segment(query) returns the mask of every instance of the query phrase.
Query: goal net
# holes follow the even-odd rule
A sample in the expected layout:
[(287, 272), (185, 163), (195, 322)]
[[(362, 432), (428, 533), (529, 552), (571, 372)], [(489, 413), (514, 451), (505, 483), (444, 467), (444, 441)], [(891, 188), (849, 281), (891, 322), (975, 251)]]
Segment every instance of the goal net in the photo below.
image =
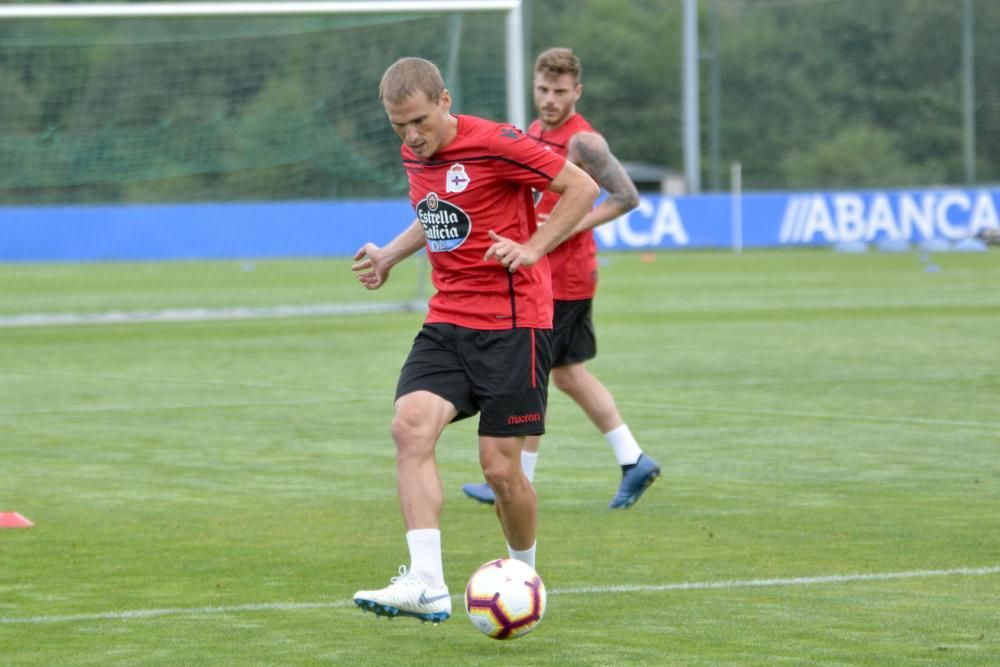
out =
[[(23, 5), (0, 8), (0, 163), (0, 235), (14, 242), (47, 221), (38, 211), (56, 211), (78, 245), (116, 234), (117, 247), (128, 248), (130, 234), (171, 204), (209, 212), (237, 203), (259, 216), (273, 215), (274, 234), (280, 240), (282, 216), (297, 215), (281, 203), (405, 199), (406, 181), (399, 160), (399, 143), (376, 96), (383, 70), (400, 56), (417, 55), (438, 63), (454, 98), (454, 110), (504, 121), (525, 105), (510, 83), (512, 61), (519, 67), (519, 2), (440, 2), (147, 3), (106, 5)], [(351, 280), (347, 259), (281, 257), (279, 242), (273, 257), (200, 257), (197, 248), (152, 262), (112, 256), (110, 262), (21, 261), (0, 256), (0, 318), (5, 323), (163, 317), (227, 317), (344, 312), (410, 307), (423, 299), (419, 263), (395, 273), (384, 293), (368, 294)], [(333, 218), (314, 233), (335, 236), (343, 232)], [(239, 225), (219, 225), (219, 235), (240, 235)], [(101, 213), (110, 209), (118, 223), (105, 227)], [(87, 213), (79, 228), (67, 210)], [(199, 237), (213, 234), (210, 214)], [(225, 246), (226, 238), (211, 238), (210, 247)], [(120, 211), (137, 213), (122, 224)], [(400, 217), (398, 230), (411, 221)]]

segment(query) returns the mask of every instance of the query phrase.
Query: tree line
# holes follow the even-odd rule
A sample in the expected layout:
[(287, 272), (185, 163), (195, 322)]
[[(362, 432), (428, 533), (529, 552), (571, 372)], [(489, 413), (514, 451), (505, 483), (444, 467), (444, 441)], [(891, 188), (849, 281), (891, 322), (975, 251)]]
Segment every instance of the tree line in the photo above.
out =
[[(264, 20), (0, 22), (0, 163), (0, 203), (315, 199), (401, 196), (406, 186), (398, 161), (398, 143), (377, 100), (378, 79), (387, 65), (404, 54), (435, 59), (445, 72), (459, 111), (503, 119), (504, 43), (497, 15), (473, 12), (460, 17), (392, 15)], [(1000, 170), (1000, 55), (990, 44), (1000, 29), (1000, 2), (974, 0), (972, 33), (963, 33), (963, 1), (942, 0), (700, 0), (702, 184), (710, 190), (712, 167), (740, 160), (747, 189), (785, 189), (913, 187), (968, 183), (964, 42), (973, 47), (975, 142), (975, 183), (996, 183)], [(526, 0), (528, 82), (532, 55), (551, 46), (571, 46), (583, 60), (585, 95), (578, 107), (605, 136), (621, 160), (651, 163), (682, 172), (681, 0)]]
[[(963, 46), (963, 1), (945, 0), (699, 0), (702, 167), (709, 167), (712, 58), (718, 63), (718, 116), (716, 122), (720, 162), (741, 161), (745, 186), (760, 189), (863, 188), (968, 183), (964, 159)], [(668, 0), (586, 0), (529, 0), (534, 51), (558, 42), (573, 47), (584, 63), (585, 94), (580, 108), (609, 139), (622, 158), (681, 168), (681, 2)], [(975, 183), (996, 183), (1000, 178), (1000, 56), (992, 45), (1000, 31), (1000, 2), (975, 0), (971, 3), (975, 118)]]

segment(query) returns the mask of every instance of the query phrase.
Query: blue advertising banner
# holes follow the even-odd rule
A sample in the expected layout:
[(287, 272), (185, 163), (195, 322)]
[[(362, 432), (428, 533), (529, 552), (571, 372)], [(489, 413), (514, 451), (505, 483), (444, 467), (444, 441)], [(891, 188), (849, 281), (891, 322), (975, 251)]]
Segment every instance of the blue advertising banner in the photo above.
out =
[(623, 249), (728, 247), (736, 243), (748, 247), (773, 247), (791, 245), (826, 245), (844, 242), (875, 242), (895, 240), (917, 243), (933, 239), (955, 241), (974, 236), (983, 230), (1000, 228), (1000, 189), (950, 190), (795, 193), (751, 193), (738, 198), (727, 195), (708, 195), (688, 197), (643, 197), (639, 207), (628, 215), (600, 227), (595, 232), (599, 246), (606, 249)]
[[(0, 208), (0, 261), (117, 261), (348, 256), (369, 240), (384, 245), (415, 218), (406, 200), (359, 202), (312, 202)], [(833, 244), (845, 242), (875, 243), (887, 240), (917, 243), (933, 239), (957, 241), (1000, 226), (1000, 189), (937, 189), (912, 191), (749, 193), (737, 198), (726, 194), (668, 197), (645, 194), (636, 210), (595, 230), (600, 249), (641, 250), (683, 248), (766, 247)]]
[(0, 261), (116, 261), (314, 257), (351, 255), (368, 240), (381, 244), (387, 242), (415, 218), (407, 200), (364, 202), (304, 202), (0, 208)]

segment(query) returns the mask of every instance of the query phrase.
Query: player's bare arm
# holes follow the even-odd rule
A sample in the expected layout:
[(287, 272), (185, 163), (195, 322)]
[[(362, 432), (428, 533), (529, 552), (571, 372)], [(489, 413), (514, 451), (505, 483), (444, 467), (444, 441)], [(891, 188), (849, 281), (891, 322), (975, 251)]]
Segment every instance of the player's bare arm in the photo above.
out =
[(378, 289), (387, 282), (391, 268), (404, 259), (415, 253), (425, 245), (425, 238), (422, 226), (419, 220), (415, 220), (410, 226), (384, 247), (380, 247), (370, 242), (361, 247), (354, 255), (355, 264), (351, 267), (358, 281), (367, 289), (372, 290)]
[(639, 203), (639, 195), (636, 187), (624, 168), (611, 151), (605, 139), (600, 135), (589, 132), (581, 132), (574, 135), (569, 144), (567, 158), (588, 173), (608, 195), (600, 205), (592, 210), (577, 224), (574, 233), (578, 233), (595, 227), (610, 221), (636, 208)]
[(490, 237), (494, 242), (485, 255), (486, 261), (495, 258), (512, 273), (522, 266), (531, 266), (571, 234), (577, 224), (591, 208), (600, 192), (600, 188), (586, 172), (568, 160), (556, 177), (549, 185), (549, 189), (560, 194), (560, 199), (547, 220), (525, 243), (521, 244), (490, 231)]

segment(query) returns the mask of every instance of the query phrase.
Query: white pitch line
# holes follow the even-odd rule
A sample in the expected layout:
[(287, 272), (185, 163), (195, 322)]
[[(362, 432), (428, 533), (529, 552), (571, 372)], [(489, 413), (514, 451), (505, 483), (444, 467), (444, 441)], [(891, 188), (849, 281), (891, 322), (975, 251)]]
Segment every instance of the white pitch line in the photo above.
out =
[(327, 387), (279, 384), (235, 379), (214, 380), (197, 378), (181, 378), (159, 377), (63, 371), (55, 371), (36, 369), (2, 369), (5, 375), (20, 376), (34, 378), (69, 378), (79, 381), (99, 381), (143, 383), (159, 385), (168, 384), (175, 384), (185, 386), (207, 386), (228, 388), (277, 389), (291, 391), (304, 391), (316, 393), (330, 391)]
[[(330, 397), (318, 398), (279, 401), (229, 402), (189, 404), (185, 403), (171, 404), (85, 406), (62, 408), (49, 408), (5, 411), (0, 411), (0, 417), (11, 416), (100, 413), (107, 412), (145, 412), (212, 409), (245, 408), (306, 405), (348, 401), (348, 398)], [(357, 400), (368, 400), (361, 398)]]
[(996, 430), (1000, 427), (999, 423), (962, 420), (940, 419), (932, 419), (916, 417), (886, 417), (841, 413), (837, 414), (817, 412), (765, 409), (745, 409), (708, 406), (688, 406), (675, 404), (620, 400), (623, 405), (636, 407), (675, 410), (679, 412), (706, 412), (739, 415), (763, 415), (796, 418), (834, 420), (844, 422), (888, 423), (909, 425), (916, 424), (934, 426), (959, 427)]
[(892, 573), (879, 573), (807, 577), (741, 580), (726, 580), (714, 582), (689, 582), (655, 585), (628, 585), (558, 589), (549, 592), (553, 594), (596, 594), (640, 592), (658, 592), (684, 590), (733, 589), (740, 588), (834, 584), (864, 581), (883, 581), (929, 577), (958, 576), (981, 576), (995, 574), (1000, 574), (1000, 565), (987, 567), (908, 571)]
[(778, 377), (739, 379), (721, 382), (681, 382), (675, 383), (667, 382), (656, 385), (657, 388), (682, 389), (698, 388), (760, 386), (777, 385), (848, 384), (876, 382), (907, 382), (916, 381), (985, 379), (993, 374), (982, 372), (970, 372), (968, 373), (942, 373), (899, 375), (850, 375), (807, 377)]
[(328, 602), (279, 603), (259, 603), (231, 606), (214, 606), (195, 608), (175, 608), (145, 609), (87, 614), (22, 617), (0, 617), (0, 624), (40, 624), (81, 622), (105, 620), (128, 620), (177, 615), (191, 615), (195, 616), (247, 612), (274, 611), (289, 611), (303, 609), (314, 609), (347, 607), (352, 605), (353, 601), (339, 600)]
[[(948, 569), (920, 570), (889, 573), (878, 573), (805, 577), (716, 581), (712, 582), (684, 582), (654, 585), (626, 585), (582, 587), (554, 589), (547, 592), (551, 595), (586, 595), (643, 592), (657, 592), (726, 589), (834, 584), (869, 581), (884, 581), (919, 578), (958, 576), (982, 576), (1000, 574), (1000, 565), (975, 568), (967, 567)], [(257, 603), (231, 606), (215, 606), (188, 608), (168, 608), (95, 613), (89, 614), (18, 617), (0, 617), (0, 625), (25, 624), (47, 624), (115, 620), (128, 620), (182, 615), (195, 616), (249, 612), (279, 612), (312, 609), (346, 608), (354, 605), (352, 600), (337, 600), (325, 602), (300, 602)], [(455, 600), (461, 600), (461, 593), (451, 596)]]
[(421, 301), (399, 303), (387, 302), (344, 304), (324, 304), (297, 306), (171, 309), (148, 311), (120, 311), (85, 313), (44, 313), (6, 316), (0, 316), (0, 328), (15, 327), (73, 325), (105, 325), (114, 324), (200, 322), (277, 318), (354, 315), (366, 315), (370, 314), (424, 312), (427, 306)]

